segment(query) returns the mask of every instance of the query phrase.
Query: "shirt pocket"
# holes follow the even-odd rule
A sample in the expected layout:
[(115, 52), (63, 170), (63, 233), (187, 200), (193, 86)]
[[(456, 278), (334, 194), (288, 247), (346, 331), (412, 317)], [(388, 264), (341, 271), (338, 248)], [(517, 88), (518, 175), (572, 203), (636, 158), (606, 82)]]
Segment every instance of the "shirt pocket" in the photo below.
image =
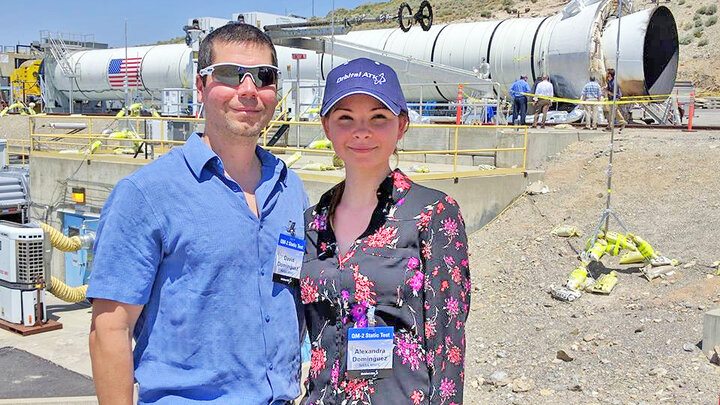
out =
[[(406, 299), (408, 293), (416, 283), (422, 277), (422, 266), (419, 249), (407, 247), (399, 248), (367, 248), (364, 255), (358, 260), (359, 272), (373, 282), (376, 295), (375, 299), (378, 305), (386, 305), (401, 306)], [(422, 283), (421, 279), (418, 291), (422, 291)]]

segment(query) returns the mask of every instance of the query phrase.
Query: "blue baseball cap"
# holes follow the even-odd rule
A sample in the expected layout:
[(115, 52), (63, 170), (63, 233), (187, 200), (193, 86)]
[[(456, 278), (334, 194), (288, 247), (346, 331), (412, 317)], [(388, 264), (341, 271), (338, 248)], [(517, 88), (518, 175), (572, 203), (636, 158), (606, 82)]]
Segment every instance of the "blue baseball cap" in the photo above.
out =
[(337, 102), (349, 95), (362, 94), (372, 96), (382, 103), (397, 116), (403, 111), (408, 112), (406, 102), (395, 71), (390, 66), (365, 58), (357, 58), (336, 67), (329, 72), (326, 81), (321, 112), (320, 116), (325, 116)]

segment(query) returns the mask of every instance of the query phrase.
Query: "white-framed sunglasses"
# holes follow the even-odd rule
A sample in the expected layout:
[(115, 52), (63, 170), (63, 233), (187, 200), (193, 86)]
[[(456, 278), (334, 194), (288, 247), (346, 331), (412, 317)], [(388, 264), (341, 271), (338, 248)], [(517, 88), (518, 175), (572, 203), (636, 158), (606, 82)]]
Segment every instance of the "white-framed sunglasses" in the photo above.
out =
[(219, 63), (205, 67), (198, 72), (199, 76), (204, 77), (212, 75), (213, 79), (228, 86), (235, 87), (239, 85), (244, 79), (246, 75), (250, 75), (256, 87), (264, 87), (278, 84), (281, 72), (277, 67), (270, 65), (256, 65), (248, 66), (232, 63)]

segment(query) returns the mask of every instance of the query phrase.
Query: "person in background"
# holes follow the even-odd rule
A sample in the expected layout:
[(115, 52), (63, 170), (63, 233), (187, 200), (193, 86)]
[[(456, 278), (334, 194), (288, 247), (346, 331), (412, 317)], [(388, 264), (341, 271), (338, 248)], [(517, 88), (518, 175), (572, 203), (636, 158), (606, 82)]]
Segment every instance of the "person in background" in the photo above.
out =
[[(602, 91), (600, 86), (596, 81), (595, 77), (590, 77), (588, 83), (586, 83), (582, 91), (581, 100), (586, 101), (600, 101), (602, 98)], [(584, 104), (585, 115), (584, 119), (585, 123), (585, 129), (589, 129), (596, 130), (597, 128), (598, 115), (600, 106), (597, 104)]]
[(486, 61), (485, 57), (482, 57), (481, 62), (478, 66), (477, 68), (477, 72), (483, 80), (484, 79), (488, 79), (490, 76), (490, 66), (488, 62)]
[(535, 128), (538, 126), (539, 113), (542, 112), (543, 118), (541, 128), (545, 128), (546, 121), (548, 112), (552, 102), (549, 98), (554, 97), (554, 89), (552, 84), (549, 80), (549, 75), (544, 75), (536, 86), (535, 95), (548, 98), (544, 98), (534, 97), (535, 105), (535, 113), (532, 127)]
[(90, 346), (94, 382), (100, 404), (131, 404), (134, 379), (139, 385), (139, 404), (214, 404), (285, 405), (299, 395), (301, 313), (298, 288), (274, 282), (273, 270), (282, 237), (303, 236), (303, 209), (309, 205), (299, 177), (280, 160), (256, 145), (258, 137), (273, 115), (277, 100), (278, 69), (275, 49), (269, 37), (253, 25), (229, 24), (212, 31), (200, 44), (196, 82), (199, 100), (205, 105), (205, 133), (193, 133), (186, 143), (117, 183), (102, 210), (94, 253), (94, 267), (87, 294), (93, 305)]
[[(627, 122), (624, 118), (621, 112), (621, 105), (617, 105), (615, 109), (615, 118), (611, 117), (613, 108), (612, 104), (608, 104), (605, 109), (608, 123), (608, 126), (605, 130), (609, 131), (614, 126), (616, 120), (620, 127), (619, 132), (621, 133), (627, 124)], [(606, 77), (607, 81), (607, 85), (605, 91), (608, 101), (612, 101), (615, 100), (620, 101), (622, 94), (619, 85), (617, 87), (617, 94), (614, 93), (615, 77), (615, 73), (614, 69), (607, 69), (607, 73)]]
[(531, 91), (530, 87), (527, 81), (527, 76), (521, 76), (518, 80), (513, 83), (509, 90), (509, 94), (513, 99), (512, 122), (513, 125), (526, 125), (525, 119), (527, 112), (527, 97), (523, 93), (530, 93)]
[(399, 169), (391, 170), (389, 160), (408, 127), (408, 109), (396, 75), (390, 67), (362, 57), (337, 67), (328, 74), (321, 112), (323, 127), (337, 154), (345, 163), (346, 179), (322, 195), (317, 205), (306, 210), (306, 254), (300, 284), (312, 349), (307, 392), (301, 404), (341, 405), (420, 404), (442, 405), (462, 404), (465, 360), (465, 323), (468, 315), (471, 289), (466, 236), (463, 219), (456, 201), (442, 192), (416, 184)]

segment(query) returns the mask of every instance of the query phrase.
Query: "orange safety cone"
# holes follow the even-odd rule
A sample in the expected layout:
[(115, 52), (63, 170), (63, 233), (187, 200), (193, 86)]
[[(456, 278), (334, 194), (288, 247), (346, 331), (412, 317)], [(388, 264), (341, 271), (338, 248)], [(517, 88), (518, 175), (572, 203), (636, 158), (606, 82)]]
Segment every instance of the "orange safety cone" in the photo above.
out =
[(691, 91), (690, 96), (690, 102), (688, 110), (688, 128), (683, 132), (695, 132), (692, 128), (693, 119), (695, 107), (694, 105), (695, 99), (694, 91)]
[(463, 91), (462, 93), (463, 84), (458, 84), (458, 91), (457, 104), (456, 121), (456, 125), (460, 125), (461, 123), (462, 111), (462, 98)]

